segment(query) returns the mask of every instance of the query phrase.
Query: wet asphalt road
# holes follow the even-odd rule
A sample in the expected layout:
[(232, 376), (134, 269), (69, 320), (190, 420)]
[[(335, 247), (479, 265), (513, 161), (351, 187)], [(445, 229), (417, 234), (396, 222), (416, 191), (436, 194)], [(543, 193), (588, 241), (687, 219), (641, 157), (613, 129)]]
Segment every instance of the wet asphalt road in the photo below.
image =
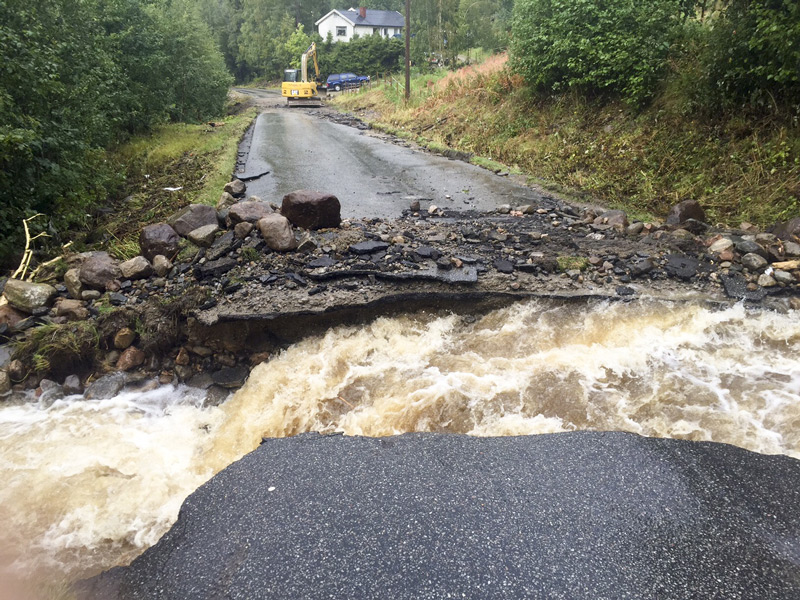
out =
[(173, 529), (129, 567), (114, 569), (90, 582), (91, 597), (109, 599), (346, 599), (438, 600), (448, 598), (668, 599), (711, 598), (765, 600), (800, 598), (800, 461), (783, 456), (766, 456), (722, 444), (646, 438), (624, 433), (578, 432), (561, 434), (483, 439), (461, 435), (413, 434), (377, 439), (310, 434), (269, 441), (220, 473), (188, 498)]
[(400, 216), (401, 211), (409, 206), (409, 196), (427, 199), (441, 208), (490, 210), (501, 204), (538, 204), (542, 197), (534, 190), (474, 165), (394, 144), (356, 128), (332, 122), (316, 116), (312, 108), (268, 108), (258, 117), (246, 161), (244, 175), (253, 175), (269, 170), (269, 175), (249, 182), (247, 193), (278, 204), (286, 193), (299, 189), (311, 189), (336, 195), (341, 202), (343, 218), (391, 218)]

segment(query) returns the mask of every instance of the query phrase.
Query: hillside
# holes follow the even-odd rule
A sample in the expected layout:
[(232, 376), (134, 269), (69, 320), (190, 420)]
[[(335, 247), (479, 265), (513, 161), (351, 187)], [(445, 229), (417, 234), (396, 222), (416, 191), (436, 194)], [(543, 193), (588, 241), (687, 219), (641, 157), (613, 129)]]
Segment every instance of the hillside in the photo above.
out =
[(521, 171), (539, 183), (629, 212), (640, 217), (663, 218), (671, 205), (688, 198), (699, 200), (713, 221), (733, 226), (745, 221), (764, 227), (797, 215), (800, 195), (800, 131), (795, 120), (778, 114), (753, 119), (744, 114), (722, 115), (710, 118), (692, 110), (681, 89), (684, 84), (675, 77), (645, 109), (637, 113), (624, 104), (588, 101), (573, 94), (545, 99), (534, 97), (523, 84), (522, 79), (508, 70), (506, 55), (497, 55), (477, 66), (466, 67), (439, 78), (426, 77), (412, 80), (412, 100), (405, 107), (398, 89), (382, 85), (335, 101), (341, 109), (352, 111), (375, 126), (412, 139), (435, 150), (449, 149), (474, 154), (473, 161), (491, 168), (509, 168)]

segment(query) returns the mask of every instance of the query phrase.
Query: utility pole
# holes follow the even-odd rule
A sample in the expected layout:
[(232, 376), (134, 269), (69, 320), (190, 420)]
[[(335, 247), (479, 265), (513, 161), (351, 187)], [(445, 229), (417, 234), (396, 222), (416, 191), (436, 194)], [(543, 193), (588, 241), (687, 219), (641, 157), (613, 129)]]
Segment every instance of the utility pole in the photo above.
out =
[(410, 97), (410, 0), (405, 0), (405, 81), (405, 101), (408, 102)]

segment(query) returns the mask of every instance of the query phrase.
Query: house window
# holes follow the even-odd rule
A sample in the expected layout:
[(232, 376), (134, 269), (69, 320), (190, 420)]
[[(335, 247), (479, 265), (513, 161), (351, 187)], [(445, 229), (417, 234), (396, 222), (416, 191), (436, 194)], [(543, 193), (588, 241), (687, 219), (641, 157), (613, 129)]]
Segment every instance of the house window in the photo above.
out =
[(376, 27), (372, 29), (374, 30), (372, 31), (373, 35), (378, 33), (379, 32), (379, 28)]
[(336, 29), (336, 33), (337, 37), (343, 37), (347, 35), (346, 27), (344, 26), (337, 26)]

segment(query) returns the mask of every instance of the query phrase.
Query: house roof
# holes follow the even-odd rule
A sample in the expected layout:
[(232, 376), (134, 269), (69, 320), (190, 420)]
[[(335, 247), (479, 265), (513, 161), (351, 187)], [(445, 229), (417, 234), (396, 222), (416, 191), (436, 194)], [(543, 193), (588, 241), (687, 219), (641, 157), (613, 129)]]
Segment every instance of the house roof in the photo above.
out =
[(358, 9), (334, 9), (318, 20), (314, 25), (318, 25), (334, 13), (338, 14), (355, 26), (388, 27), (405, 27), (405, 21), (403, 15), (396, 11), (390, 11), (366, 9), (366, 18), (361, 18)]

